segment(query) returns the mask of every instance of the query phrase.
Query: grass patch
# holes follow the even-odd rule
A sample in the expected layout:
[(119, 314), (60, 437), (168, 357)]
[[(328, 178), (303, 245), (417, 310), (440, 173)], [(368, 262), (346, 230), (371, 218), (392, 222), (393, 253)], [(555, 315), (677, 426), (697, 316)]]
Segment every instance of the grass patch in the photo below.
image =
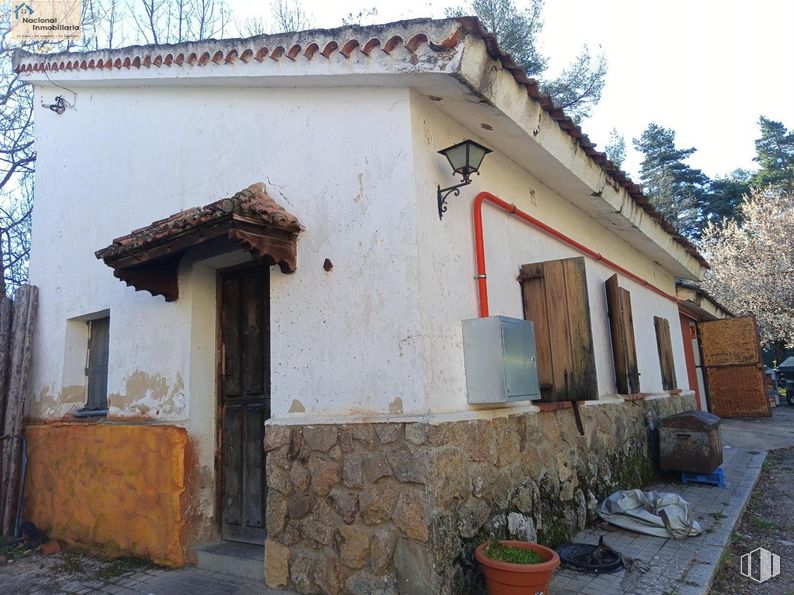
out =
[(752, 520), (753, 525), (760, 529), (770, 531), (779, 531), (780, 527), (778, 523), (774, 522), (762, 517), (754, 516)]
[(518, 564), (535, 564), (543, 562), (543, 559), (535, 552), (529, 549), (505, 545), (497, 541), (490, 541), (484, 549), (484, 553), (490, 558), (499, 561)]
[(94, 577), (106, 581), (123, 575), (129, 573), (135, 572), (151, 566), (147, 561), (135, 558), (123, 557), (114, 559), (105, 564), (94, 573)]
[(64, 556), (63, 562), (62, 562), (54, 567), (53, 571), (58, 574), (76, 574), (84, 572), (84, 568), (81, 561), (81, 556), (77, 554), (66, 552)]
[(0, 538), (0, 554), (11, 560), (17, 560), (29, 556), (33, 551), (25, 542), (21, 540)]
[(764, 473), (768, 473), (772, 470), (773, 466), (774, 466), (772, 461), (768, 458), (766, 458), (763, 462), (761, 468)]
[[(718, 561), (716, 568), (718, 574), (722, 568), (727, 564), (729, 559), (731, 556), (731, 548), (725, 548), (722, 552)], [(734, 544), (733, 540), (735, 532), (731, 535), (731, 540)], [(737, 540), (738, 542), (738, 535)]]

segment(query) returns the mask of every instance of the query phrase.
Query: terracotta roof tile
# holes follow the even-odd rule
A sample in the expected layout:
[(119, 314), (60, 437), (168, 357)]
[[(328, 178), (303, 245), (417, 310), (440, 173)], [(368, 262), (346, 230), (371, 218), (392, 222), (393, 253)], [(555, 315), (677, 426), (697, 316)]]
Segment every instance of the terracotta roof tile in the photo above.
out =
[[(419, 19), (366, 27), (344, 27), (336, 29), (307, 31), (291, 34), (258, 36), (244, 39), (214, 40), (166, 45), (136, 46), (109, 51), (39, 55), (17, 50), (14, 55), (14, 67), (18, 73), (48, 71), (133, 69), (148, 68), (222, 67), (240, 61), (247, 64), (252, 58), (260, 62), (268, 58), (278, 62), (282, 59), (294, 60), (301, 52), (308, 60), (329, 59), (336, 53), (349, 60), (358, 52), (368, 57), (378, 48), (389, 55), (399, 49), (414, 53), (424, 44), (435, 52), (445, 52), (456, 48), (468, 34), (483, 41), (491, 58), (497, 61), (557, 123), (605, 173), (626, 190), (633, 200), (700, 264), (708, 269), (708, 263), (692, 243), (677, 233), (673, 225), (659, 214), (632, 180), (608, 160), (605, 153), (599, 152), (577, 124), (552, 102), (550, 97), (541, 93), (537, 81), (531, 78), (500, 48), (495, 36), (488, 32), (476, 16), (444, 20)], [(453, 26), (444, 39), (433, 40), (425, 32), (416, 32), (417, 28), (436, 28), (447, 23)], [(401, 28), (405, 30), (405, 35), (393, 34)]]
[(96, 257), (103, 260), (110, 259), (166, 241), (201, 226), (210, 225), (215, 222), (235, 216), (251, 219), (282, 230), (297, 233), (303, 229), (296, 217), (288, 212), (267, 195), (264, 183), (260, 182), (252, 185), (229, 198), (220, 199), (204, 206), (187, 209), (138, 229), (124, 236), (114, 239), (111, 245), (96, 252)]

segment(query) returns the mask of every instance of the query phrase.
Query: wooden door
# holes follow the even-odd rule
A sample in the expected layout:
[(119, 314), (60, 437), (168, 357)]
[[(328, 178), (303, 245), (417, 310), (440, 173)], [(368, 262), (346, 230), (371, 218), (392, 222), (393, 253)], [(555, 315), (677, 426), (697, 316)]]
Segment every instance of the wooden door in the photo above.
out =
[(698, 360), (696, 356), (696, 352), (699, 348), (697, 344), (697, 338), (696, 321), (688, 316), (683, 312), (679, 310), (679, 319), (682, 335), (687, 375), (687, 379), (690, 390), (694, 391), (696, 399), (696, 405), (698, 410), (707, 411), (704, 397), (701, 393), (697, 378), (698, 368)]
[(221, 534), (224, 539), (263, 544), (265, 539), (265, 506), (266, 492), (264, 439), (264, 424), (270, 413), (269, 366), (269, 269), (264, 267), (224, 273), (220, 278), (221, 338), (221, 495)]
[(721, 417), (771, 417), (771, 410), (765, 388), (760, 346), (757, 327), (754, 317), (731, 318), (699, 323), (700, 340), (704, 366), (706, 370), (707, 387), (711, 412)]

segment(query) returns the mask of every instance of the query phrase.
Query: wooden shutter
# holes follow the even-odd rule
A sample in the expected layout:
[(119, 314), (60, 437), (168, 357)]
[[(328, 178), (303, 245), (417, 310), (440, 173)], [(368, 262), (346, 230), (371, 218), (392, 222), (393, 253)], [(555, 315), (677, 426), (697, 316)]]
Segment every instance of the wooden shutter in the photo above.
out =
[(521, 284), (525, 319), (534, 321), (535, 327), (538, 373), (543, 401), (585, 400), (598, 398), (594, 355), (584, 258), (575, 258), (522, 265), (519, 279)]
[(641, 392), (634, 334), (630, 292), (618, 286), (618, 275), (614, 275), (606, 281), (606, 292), (612, 342), (613, 356), (618, 394), (631, 394)]
[(663, 389), (670, 390), (677, 388), (670, 331), (668, 320), (660, 317), (654, 317), (654, 322), (656, 333), (657, 345), (660, 361), (662, 376)]
[(87, 380), (87, 410), (98, 410), (107, 409), (107, 385), (109, 350), (109, 317), (89, 321), (88, 365), (86, 370)]

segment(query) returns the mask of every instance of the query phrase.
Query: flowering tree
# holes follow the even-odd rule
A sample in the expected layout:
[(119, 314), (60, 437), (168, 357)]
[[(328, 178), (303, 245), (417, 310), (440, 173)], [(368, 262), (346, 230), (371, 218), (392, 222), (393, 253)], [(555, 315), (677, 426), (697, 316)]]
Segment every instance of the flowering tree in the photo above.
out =
[(777, 361), (784, 348), (794, 346), (794, 197), (779, 189), (769, 187), (765, 189), (753, 189), (745, 196), (741, 205), (741, 222), (725, 219), (717, 225), (711, 224), (707, 226), (701, 239), (701, 247), (713, 267), (702, 286), (729, 309), (738, 314), (754, 314), (759, 323), (762, 344), (775, 350)]

